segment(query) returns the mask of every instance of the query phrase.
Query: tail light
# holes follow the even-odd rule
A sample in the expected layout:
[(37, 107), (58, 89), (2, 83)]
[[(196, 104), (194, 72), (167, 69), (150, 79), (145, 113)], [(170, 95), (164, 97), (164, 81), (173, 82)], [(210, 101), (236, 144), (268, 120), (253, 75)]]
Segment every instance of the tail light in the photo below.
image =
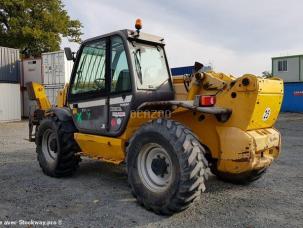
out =
[(216, 101), (216, 97), (211, 95), (197, 95), (195, 98), (194, 104), (195, 106), (210, 107), (215, 105)]

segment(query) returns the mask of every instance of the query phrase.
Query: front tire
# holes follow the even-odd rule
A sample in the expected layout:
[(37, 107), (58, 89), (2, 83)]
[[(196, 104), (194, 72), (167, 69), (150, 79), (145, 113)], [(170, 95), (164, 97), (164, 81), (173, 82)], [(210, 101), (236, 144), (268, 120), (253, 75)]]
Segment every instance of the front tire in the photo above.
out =
[(205, 189), (205, 181), (208, 175), (206, 170), (208, 165), (205, 155), (205, 151), (198, 139), (191, 131), (178, 122), (164, 119), (159, 119), (144, 124), (135, 134), (130, 141), (127, 151), (127, 160), (128, 178), (133, 194), (141, 205), (159, 214), (169, 215), (183, 210), (189, 207), (195, 200), (199, 199), (200, 195)]
[(80, 161), (80, 157), (76, 153), (80, 151), (78, 146), (74, 139), (73, 134), (75, 130), (74, 126), (72, 121), (67, 121), (63, 122), (54, 117), (42, 120), (37, 133), (36, 144), (37, 159), (42, 170), (46, 175), (53, 177), (62, 177), (71, 176), (77, 170)]

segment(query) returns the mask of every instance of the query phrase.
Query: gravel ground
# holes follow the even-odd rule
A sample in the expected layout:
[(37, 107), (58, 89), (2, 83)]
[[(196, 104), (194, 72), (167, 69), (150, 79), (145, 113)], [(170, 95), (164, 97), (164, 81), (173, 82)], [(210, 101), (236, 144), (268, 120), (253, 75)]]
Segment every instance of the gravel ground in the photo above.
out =
[(282, 114), (276, 126), (282, 132), (283, 140), (283, 147), (281, 156), (272, 166), (263, 178), (248, 186), (237, 186), (219, 181), (212, 175), (208, 182), (207, 191), (195, 205), (184, 212), (168, 217), (159, 216), (146, 210), (138, 205), (130, 193), (124, 168), (90, 160), (84, 160), (75, 176), (70, 178), (58, 179), (48, 177), (43, 175), (36, 160), (35, 145), (26, 141), (27, 135), (27, 122), (0, 124), (0, 228), (3, 221), (36, 220), (61, 222), (63, 227), (132, 227), (136, 226), (163, 227), (289, 227), (303, 227), (303, 114)]

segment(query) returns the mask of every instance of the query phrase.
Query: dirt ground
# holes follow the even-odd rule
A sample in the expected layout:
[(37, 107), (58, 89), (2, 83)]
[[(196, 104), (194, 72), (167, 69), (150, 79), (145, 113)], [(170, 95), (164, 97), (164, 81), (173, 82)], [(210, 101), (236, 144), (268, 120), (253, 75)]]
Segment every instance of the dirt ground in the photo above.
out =
[(268, 171), (263, 178), (248, 186), (238, 186), (221, 182), (212, 175), (207, 184), (207, 191), (195, 205), (184, 212), (168, 217), (159, 216), (146, 210), (138, 205), (130, 193), (124, 168), (110, 165), (96, 161), (84, 160), (75, 176), (69, 178), (59, 179), (47, 177), (42, 173), (36, 160), (35, 145), (26, 141), (27, 135), (27, 122), (0, 124), (0, 227), (4, 227), (3, 223), (9, 221), (23, 224), (32, 220), (41, 221), (55, 222), (63, 227), (132, 227), (136, 226), (163, 227), (303, 227), (303, 114), (282, 114), (276, 126), (281, 131), (283, 139), (283, 147), (281, 155)]

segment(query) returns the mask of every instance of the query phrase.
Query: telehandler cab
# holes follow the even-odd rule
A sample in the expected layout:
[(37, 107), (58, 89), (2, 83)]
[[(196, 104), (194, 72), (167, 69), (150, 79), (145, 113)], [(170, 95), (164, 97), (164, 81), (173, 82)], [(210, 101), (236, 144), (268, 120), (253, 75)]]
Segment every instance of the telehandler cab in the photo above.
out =
[(36, 143), (38, 161), (44, 173), (52, 177), (62, 177), (72, 175), (78, 167), (81, 155), (116, 164), (126, 163), (129, 183), (133, 194), (141, 205), (160, 214), (170, 214), (186, 209), (196, 200), (205, 189), (205, 185), (210, 169), (218, 178), (235, 183), (249, 183), (261, 177), (279, 153), (281, 146), (280, 132), (273, 128), (279, 113), (283, 95), (283, 82), (277, 78), (266, 79), (249, 74), (237, 78), (223, 73), (202, 72), (202, 64), (196, 63), (193, 74), (172, 79), (165, 52), (164, 38), (139, 32), (142, 25), (138, 19), (135, 30), (121, 30), (84, 41), (75, 57), (69, 48), (65, 49), (67, 58), (75, 61), (70, 82), (58, 95), (57, 106), (51, 106), (45, 94), (43, 86), (33, 82), (28, 84), (29, 96), (37, 102), (39, 107), (29, 121), (30, 139)]

